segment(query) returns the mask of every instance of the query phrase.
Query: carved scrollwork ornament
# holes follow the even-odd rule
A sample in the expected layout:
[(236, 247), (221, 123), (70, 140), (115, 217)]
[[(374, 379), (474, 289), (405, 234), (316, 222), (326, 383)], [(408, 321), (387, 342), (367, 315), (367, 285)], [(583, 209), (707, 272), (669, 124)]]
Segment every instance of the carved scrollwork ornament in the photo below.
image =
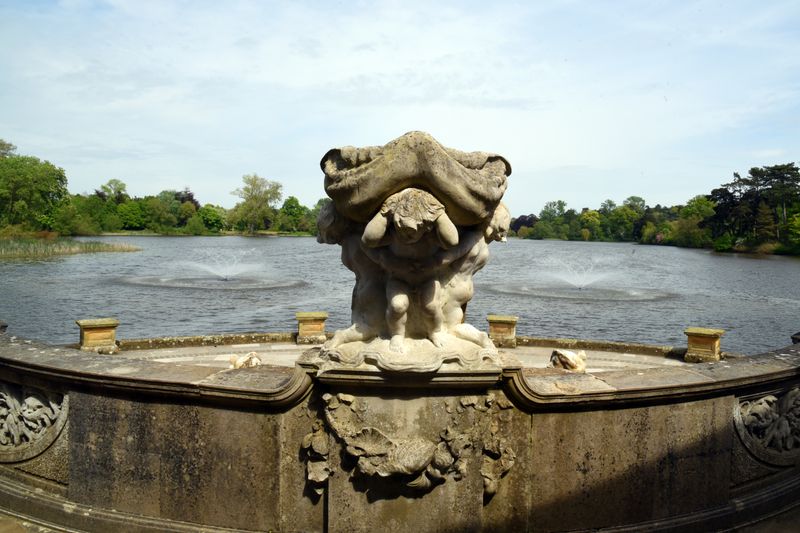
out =
[(795, 387), (780, 393), (766, 395), (756, 398), (737, 401), (734, 419), (737, 430), (747, 449), (758, 458), (768, 463), (778, 465), (792, 465), (800, 463), (800, 387)]
[(0, 463), (18, 462), (30, 459), (42, 453), (54, 442), (61, 432), (66, 422), (69, 398), (65, 395), (28, 386), (5, 382), (0, 382)]

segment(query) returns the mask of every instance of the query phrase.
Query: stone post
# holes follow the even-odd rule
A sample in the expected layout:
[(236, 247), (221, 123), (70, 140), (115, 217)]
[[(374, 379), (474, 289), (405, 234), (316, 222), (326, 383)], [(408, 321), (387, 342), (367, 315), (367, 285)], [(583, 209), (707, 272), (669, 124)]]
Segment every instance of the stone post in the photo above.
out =
[(516, 348), (516, 325), (518, 320), (518, 316), (502, 315), (488, 315), (487, 319), (489, 323), (489, 336), (497, 348)]
[(93, 351), (101, 353), (115, 353), (119, 350), (116, 344), (116, 329), (119, 324), (119, 320), (112, 318), (101, 318), (97, 319), (92, 319), (76, 320), (76, 324), (80, 327), (80, 349), (84, 351)]
[(328, 312), (296, 312), (296, 318), (298, 325), (298, 331), (296, 343), (300, 344), (319, 344), (326, 341), (325, 328), (325, 322), (328, 317)]
[(724, 330), (695, 327), (690, 327), (683, 330), (687, 338), (688, 347), (685, 356), (685, 361), (694, 363), (703, 362), (711, 362), (718, 361), (722, 358), (720, 348), (720, 338), (724, 334)]

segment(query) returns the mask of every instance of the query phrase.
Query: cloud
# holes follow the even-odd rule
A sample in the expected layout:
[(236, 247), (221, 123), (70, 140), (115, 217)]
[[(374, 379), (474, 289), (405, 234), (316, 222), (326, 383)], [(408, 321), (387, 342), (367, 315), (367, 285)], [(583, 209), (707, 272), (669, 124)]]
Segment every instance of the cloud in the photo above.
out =
[(714, 187), (732, 173), (776, 156), (763, 146), (784, 146), (789, 159), (796, 144), (796, 127), (784, 118), (800, 108), (800, 39), (796, 31), (800, 10), (791, 1), (766, 5), (697, 3), (557, 2), (544, 6), (513, 2), (467, 3), (380, 2), (339, 5), (317, 2), (269, 3), (241, 1), (227, 3), (118, 0), (0, 5), (0, 46), (15, 51), (0, 58), (0, 134), (24, 150), (65, 166), (73, 190), (92, 190), (112, 176), (125, 180), (135, 195), (189, 185), (201, 200), (232, 205), (229, 193), (246, 172), (282, 180), (286, 192), (311, 205), (322, 193), (318, 160), (331, 145), (381, 144), (411, 129), (428, 130), (445, 144), (461, 149), (492, 150), (504, 154), (513, 164), (509, 202), (513, 213), (537, 211), (545, 201), (560, 198), (586, 207), (636, 194), (653, 203), (678, 203)]

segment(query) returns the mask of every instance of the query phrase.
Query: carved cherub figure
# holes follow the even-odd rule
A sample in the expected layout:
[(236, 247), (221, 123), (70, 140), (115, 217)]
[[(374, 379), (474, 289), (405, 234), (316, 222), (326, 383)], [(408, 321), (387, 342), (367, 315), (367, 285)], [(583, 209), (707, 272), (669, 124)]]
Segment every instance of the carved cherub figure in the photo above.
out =
[(464, 322), (467, 305), (474, 295), (473, 275), (484, 267), (489, 257), (488, 244), (493, 241), (505, 242), (510, 223), (510, 215), (505, 205), (500, 203), (494, 211), (490, 220), (484, 225), (465, 233), (460, 244), (456, 247), (441, 253), (433, 259), (437, 264), (448, 267), (448, 274), (445, 279), (443, 292), (444, 304), (443, 310), (445, 326), (453, 335), (487, 348), (492, 348), (493, 344), (485, 333)]
[(390, 337), (390, 349), (402, 353), (411, 299), (416, 296), (425, 319), (425, 334), (436, 347), (443, 345), (444, 323), (441, 283), (427, 260), (438, 252), (456, 246), (459, 241), (458, 230), (449, 218), (443, 205), (432, 194), (419, 189), (407, 188), (387, 198), (380, 210), (366, 226), (361, 240), (366, 254), (387, 272), (386, 291), (387, 306), (385, 315)]
[(318, 219), (319, 234), (317, 240), (329, 244), (340, 244), (342, 248), (341, 258), (344, 265), (355, 274), (356, 280), (351, 299), (351, 327), (336, 332), (331, 340), (326, 343), (327, 348), (332, 349), (349, 342), (368, 341), (380, 335), (384, 329), (383, 313), (386, 307), (385, 293), (386, 273), (362, 251), (360, 225), (353, 223), (338, 213), (333, 203), (329, 202), (322, 207)]

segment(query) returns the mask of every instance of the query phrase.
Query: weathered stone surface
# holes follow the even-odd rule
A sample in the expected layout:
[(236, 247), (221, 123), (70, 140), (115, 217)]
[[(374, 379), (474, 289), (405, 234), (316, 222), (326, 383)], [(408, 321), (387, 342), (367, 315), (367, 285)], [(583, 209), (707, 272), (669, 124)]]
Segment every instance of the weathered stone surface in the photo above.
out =
[[(68, 432), (35, 458), (0, 466), (0, 508), (33, 515), (73, 530), (190, 531), (205, 529), (299, 531), (557, 531), (622, 526), (637, 530), (664, 527), (689, 530), (724, 530), (797, 501), (800, 479), (794, 453), (799, 349), (790, 346), (762, 355), (710, 363), (579, 374), (557, 369), (520, 369), (519, 364), (491, 372), (413, 374), (371, 370), (380, 380), (350, 368), (319, 376), (309, 397), (303, 388), (288, 405), (273, 400), (272, 392), (284, 389), (298, 375), (290, 369), (267, 366), (229, 370), (185, 364), (170, 365), (124, 355), (118, 359), (1, 337), (0, 342), (0, 379), (70, 395)], [(754, 417), (749, 425), (757, 444), (779, 456), (759, 455), (734, 423), (737, 409)], [(521, 393), (512, 389), (510, 380), (515, 373), (528, 387)]]
[(298, 323), (298, 332), (296, 340), (298, 344), (319, 344), (325, 342), (327, 339), (325, 332), (325, 322), (328, 317), (328, 312), (296, 312), (295, 316)]
[(12, 464), (14, 468), (42, 479), (56, 483), (60, 485), (65, 485), (68, 483), (69, 461), (69, 423), (67, 422), (54, 442), (40, 454), (27, 460)]
[(119, 320), (112, 318), (100, 318), (96, 319), (89, 319), (77, 320), (76, 323), (80, 329), (80, 349), (88, 351), (96, 351), (106, 353), (114, 353), (119, 349), (116, 345), (116, 329), (119, 325)]
[(720, 339), (725, 330), (695, 327), (689, 327), (684, 332), (687, 337), (688, 346), (685, 356), (685, 361), (696, 363), (702, 362), (719, 361), (722, 357), (720, 350)]
[(280, 418), (257, 413), (188, 405), (145, 402), (122, 398), (72, 393), (72, 408), (69, 498), (75, 501), (135, 513), (177, 520), (246, 529), (276, 530), (280, 523), (279, 511), (274, 499), (279, 493), (279, 474), (281, 467)]
[(519, 317), (508, 315), (497, 315), (491, 314), (486, 317), (489, 324), (489, 337), (498, 348), (515, 348), (517, 344), (516, 325)]
[(511, 172), (510, 164), (500, 155), (483, 152), (463, 152), (443, 147), (428, 134), (421, 132), (410, 132), (385, 145), (361, 148), (347, 147), (331, 149), (323, 158), (320, 165), (325, 175), (325, 189), (341, 213), (349, 213), (354, 220), (364, 223), (368, 221), (390, 195), (410, 187), (423, 187), (431, 191), (444, 205), (454, 223), (461, 225), (474, 225), (491, 215), (506, 189), (506, 178)]
[[(326, 154), (321, 165), (325, 174), (325, 189), (333, 201), (321, 210), (318, 221), (320, 242), (342, 245), (342, 262), (356, 274), (352, 303), (352, 326), (336, 332), (323, 348), (322, 359), (341, 365), (360, 366), (371, 353), (381, 370), (412, 369), (414, 361), (420, 362), (416, 371), (433, 372), (442, 364), (431, 359), (451, 358), (454, 350), (463, 366), (482, 365), (488, 355), (498, 362), (495, 346), (486, 334), (464, 322), (466, 307), (474, 292), (472, 278), (488, 261), (488, 243), (505, 239), (511, 216), (500, 202), (511, 166), (498, 155), (483, 153), (464, 153), (442, 147), (428, 134), (413, 131), (381, 147), (333, 149)], [(409, 342), (423, 339), (431, 344), (429, 350)], [(395, 364), (393, 354), (400, 354), (409, 364)], [(453, 350), (454, 341), (466, 341), (467, 347)]]
[(532, 440), (538, 451), (532, 458), (532, 477), (529, 481), (533, 488), (529, 521), (534, 531), (560, 531), (628, 524), (719, 505), (729, 498), (731, 431), (730, 416), (731, 398), (719, 399), (645, 408), (532, 415)]
[[(329, 461), (332, 474), (328, 480), (327, 496), (329, 508), (344, 510), (328, 514), (328, 531), (479, 531), (483, 529), (481, 516), (486, 482), (482, 473), (491, 474), (481, 451), (490, 439), (491, 422), (500, 416), (498, 409), (492, 407), (494, 400), (485, 395), (414, 397), (405, 394), (392, 398), (359, 395), (355, 396), (337, 393), (334, 397), (339, 404), (332, 414), (336, 437), (346, 446), (345, 454), (330, 452)], [(424, 443), (432, 447), (432, 456), (428, 458)], [(330, 397), (325, 410), (331, 411)], [(370, 434), (369, 443), (361, 440)], [(420, 478), (425, 478), (428, 483), (419, 483)]]

